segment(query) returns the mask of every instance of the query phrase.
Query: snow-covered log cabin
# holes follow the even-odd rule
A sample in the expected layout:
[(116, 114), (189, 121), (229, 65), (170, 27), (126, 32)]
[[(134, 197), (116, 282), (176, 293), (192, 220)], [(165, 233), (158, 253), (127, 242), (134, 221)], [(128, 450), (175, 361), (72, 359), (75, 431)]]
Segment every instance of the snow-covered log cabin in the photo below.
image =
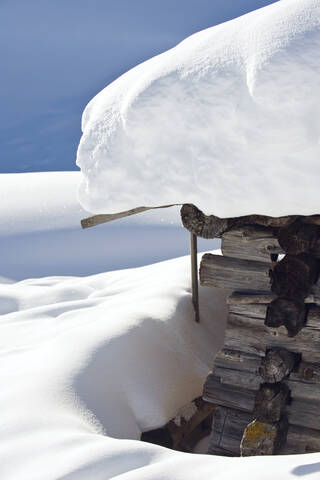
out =
[(230, 291), (228, 299), (228, 319), (223, 350), (218, 353), (204, 386), (203, 398), (217, 405), (214, 415), (209, 449), (209, 453), (233, 456), (267, 454), (317, 452), (320, 448), (320, 426), (319, 411), (320, 389), (320, 292), (319, 269), (320, 247), (320, 215), (273, 217), (254, 215), (224, 219), (203, 214), (196, 206), (188, 204), (182, 207), (181, 215), (184, 226), (194, 235), (206, 238), (222, 238), (222, 255), (205, 254), (202, 258), (200, 268), (200, 284)]

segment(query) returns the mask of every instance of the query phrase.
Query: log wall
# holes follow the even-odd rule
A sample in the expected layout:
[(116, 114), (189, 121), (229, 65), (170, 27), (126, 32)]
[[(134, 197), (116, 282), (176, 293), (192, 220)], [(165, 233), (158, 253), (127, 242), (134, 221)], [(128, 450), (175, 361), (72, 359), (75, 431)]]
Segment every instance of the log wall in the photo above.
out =
[(204, 229), (205, 235), (214, 232), (222, 239), (222, 255), (204, 254), (200, 266), (200, 283), (204, 286), (234, 291), (228, 298), (228, 321), (223, 349), (219, 352), (204, 387), (203, 398), (217, 405), (213, 421), (209, 453), (228, 455), (246, 455), (314, 452), (320, 450), (320, 422), (318, 412), (320, 397), (320, 290), (319, 269), (320, 247), (320, 217), (283, 217), (279, 219), (268, 217), (253, 216), (236, 219), (223, 219), (198, 215), (198, 225), (194, 216), (195, 210), (189, 206), (185, 211), (185, 222), (188, 226), (188, 218), (193, 220), (193, 228), (200, 230), (199, 221)]

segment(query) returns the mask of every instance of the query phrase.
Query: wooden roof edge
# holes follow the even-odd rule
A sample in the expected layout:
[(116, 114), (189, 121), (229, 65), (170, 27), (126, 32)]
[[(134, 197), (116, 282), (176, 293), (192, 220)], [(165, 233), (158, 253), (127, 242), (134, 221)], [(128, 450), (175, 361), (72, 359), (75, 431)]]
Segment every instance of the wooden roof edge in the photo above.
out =
[(265, 227), (278, 228), (287, 227), (299, 219), (304, 223), (320, 226), (320, 215), (311, 215), (307, 216), (301, 215), (293, 215), (274, 217), (264, 215), (254, 214), (244, 216), (225, 218), (221, 218), (217, 216), (204, 214), (199, 208), (192, 204), (184, 204), (181, 209), (181, 219), (185, 228), (197, 236), (208, 239), (213, 238), (220, 238), (222, 234), (231, 229), (247, 225), (253, 225)]

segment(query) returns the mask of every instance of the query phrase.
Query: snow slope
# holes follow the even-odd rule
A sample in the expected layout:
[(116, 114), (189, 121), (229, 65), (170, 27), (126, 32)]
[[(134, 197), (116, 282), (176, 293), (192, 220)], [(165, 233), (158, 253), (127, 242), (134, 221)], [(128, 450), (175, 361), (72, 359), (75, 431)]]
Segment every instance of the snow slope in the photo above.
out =
[(1, 418), (0, 441), (0, 480), (105, 480), (109, 479), (138, 480), (182, 480), (206, 479), (225, 480), (272, 479), (291, 480), (303, 475), (310, 480), (320, 477), (320, 454), (283, 457), (263, 457), (236, 459), (179, 453), (138, 441), (141, 431), (160, 426), (173, 417), (178, 409), (201, 393), (202, 385), (216, 350), (221, 345), (225, 320), (224, 294), (201, 287), (201, 324), (194, 323), (190, 296), (189, 258), (185, 257), (141, 268), (107, 273), (86, 277), (50, 277), (34, 280), (25, 280), (12, 285), (0, 284), (1, 307), (0, 326), (1, 357), (0, 370), (0, 400)]
[(320, 141), (320, 0), (281, 0), (273, 4), (239, 18), (192, 35), (174, 48), (132, 69), (99, 93), (86, 107), (83, 117), (83, 135), (79, 146), (77, 162), (84, 174), (79, 198), (85, 207), (96, 212), (114, 212), (142, 205), (160, 205), (170, 203), (193, 203), (206, 212), (224, 217), (256, 213), (274, 215), (319, 213), (318, 193)]
[[(23, 174), (0, 174), (0, 247), (1, 255), (0, 276), (15, 280), (52, 275), (85, 275), (123, 268), (135, 267), (187, 254), (189, 249), (189, 234), (182, 228), (178, 206), (164, 216), (163, 211), (148, 212), (92, 229), (82, 230), (79, 221), (91, 214), (80, 207), (77, 197), (80, 179), (80, 172), (40, 172)], [(218, 248), (217, 242), (199, 241), (199, 251)]]

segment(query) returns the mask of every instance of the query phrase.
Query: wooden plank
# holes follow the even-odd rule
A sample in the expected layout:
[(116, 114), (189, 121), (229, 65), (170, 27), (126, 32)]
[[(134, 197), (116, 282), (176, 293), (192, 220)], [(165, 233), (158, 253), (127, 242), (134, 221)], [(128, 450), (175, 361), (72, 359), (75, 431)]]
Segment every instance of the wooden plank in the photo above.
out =
[[(297, 216), (271, 217), (257, 214), (233, 218), (221, 218), (214, 215), (206, 215), (198, 208), (192, 204), (184, 204), (181, 209), (181, 219), (184, 226), (187, 229), (198, 236), (205, 238), (216, 238), (221, 237), (222, 234), (228, 230), (248, 225), (254, 225), (277, 228), (283, 227), (291, 224), (299, 217)], [(308, 219), (308, 222), (316, 222), (315, 217), (302, 217)]]
[(313, 383), (315, 384), (309, 383), (299, 382), (288, 379), (284, 381), (290, 390), (290, 394), (292, 398), (311, 401), (320, 402), (320, 383)]
[(269, 304), (272, 300), (276, 298), (276, 295), (271, 292), (270, 293), (266, 293), (254, 292), (249, 294), (237, 292), (233, 292), (232, 294), (227, 297), (227, 304), (230, 306), (246, 305), (257, 304)]
[[(252, 292), (249, 294), (242, 292), (233, 292), (227, 299), (227, 303), (232, 309), (233, 313), (238, 313), (232, 308), (239, 308), (243, 308), (242, 313), (239, 309), (239, 313), (241, 313), (246, 314), (245, 307), (247, 304), (249, 309), (251, 305), (268, 304), (272, 302), (277, 297), (273, 292), (268, 293)], [(305, 300), (305, 303), (310, 304), (314, 303), (316, 304), (320, 303), (320, 279), (311, 289), (311, 292)]]
[(205, 254), (202, 258), (200, 266), (200, 285), (218, 288), (226, 290), (233, 290), (250, 292), (251, 291), (270, 291), (270, 279), (269, 274), (270, 266), (266, 263), (220, 256), (221, 255)]
[(286, 444), (282, 450), (281, 450), (280, 454), (292, 454), (309, 453), (320, 452), (320, 431), (311, 428), (299, 427), (291, 425), (290, 424), (287, 435), (287, 440)]
[(271, 262), (271, 255), (283, 254), (284, 252), (280, 246), (278, 241), (272, 229), (268, 228), (253, 226), (244, 226), (239, 228), (230, 230), (222, 234), (222, 238), (221, 249), (224, 256), (230, 257), (257, 261), (261, 261), (269, 263)]
[(247, 388), (245, 389), (251, 390), (258, 391), (261, 384), (264, 380), (256, 373), (251, 373), (247, 371), (242, 371), (223, 368), (215, 366), (213, 371), (215, 375), (219, 377), (222, 384), (228, 385), (236, 387)]
[(99, 225), (99, 224), (108, 223), (112, 221), (130, 216), (144, 212), (150, 210), (156, 209), (169, 208), (173, 206), (179, 206), (182, 204), (169, 204), (169, 205), (150, 207), (141, 206), (131, 209), (113, 214), (99, 214), (91, 216), (81, 220), (81, 225), (83, 229), (84, 229)]
[(294, 398), (311, 401), (320, 402), (320, 365), (303, 362), (301, 362), (297, 371), (292, 372), (286, 380), (285, 382), (290, 390), (291, 397)]
[(240, 315), (252, 318), (263, 319), (263, 321), (266, 317), (267, 310), (268, 304), (258, 303), (260, 304), (253, 304), (255, 303), (247, 304), (240, 303), (238, 304), (230, 304), (228, 305), (228, 309), (229, 313), (234, 314)]
[(234, 409), (223, 407), (217, 407), (213, 416), (212, 431), (210, 438), (208, 452), (209, 454), (213, 454), (233, 456), (240, 456), (240, 444), (245, 428), (253, 419), (251, 414)]
[(261, 360), (261, 356), (252, 355), (245, 352), (227, 349), (223, 348), (217, 355), (214, 362), (214, 366), (217, 367), (240, 371), (248, 372), (256, 374), (260, 368)]
[(255, 404), (255, 396), (256, 392), (243, 388), (222, 384), (217, 376), (212, 373), (210, 373), (207, 378), (204, 386), (203, 395), (203, 399), (216, 404), (249, 412), (253, 411)]
[(198, 324), (200, 320), (199, 302), (198, 281), (197, 251), (197, 238), (194, 234), (190, 233), (190, 250), (191, 266), (192, 288), (192, 300), (195, 316), (195, 320)]
[(304, 362), (300, 362), (298, 370), (296, 371), (291, 372), (289, 379), (293, 381), (301, 382), (311, 384), (317, 383), (320, 384), (320, 366), (319, 364), (315, 364)]
[(313, 429), (320, 430), (319, 401), (315, 402), (297, 399), (294, 398), (290, 405), (287, 409), (287, 413), (289, 424)]
[(233, 350), (238, 350), (263, 357), (266, 350), (275, 347), (282, 347), (292, 352), (299, 354), (301, 353), (303, 361), (311, 363), (320, 363), (320, 321), (316, 324), (315, 319), (319, 318), (320, 308), (315, 306), (310, 306), (306, 326), (294, 337), (288, 337), (286, 328), (282, 326), (278, 328), (270, 328), (265, 325), (263, 319), (247, 317), (230, 313), (225, 334), (225, 348)]

